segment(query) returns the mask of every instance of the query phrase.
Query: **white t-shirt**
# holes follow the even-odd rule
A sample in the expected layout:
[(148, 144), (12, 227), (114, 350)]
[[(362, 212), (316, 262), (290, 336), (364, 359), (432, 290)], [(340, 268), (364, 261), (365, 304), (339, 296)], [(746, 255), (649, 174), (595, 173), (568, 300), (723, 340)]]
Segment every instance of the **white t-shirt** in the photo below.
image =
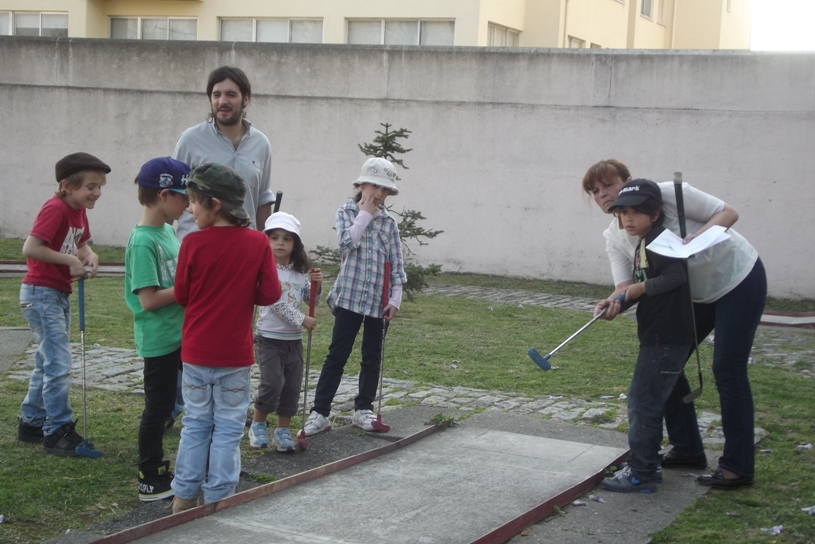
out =
[[(732, 229), (728, 230), (730, 238), (699, 253), (688, 259), (689, 275), (692, 297), (695, 302), (710, 303), (715, 301), (738, 285), (751, 271), (758, 257), (758, 253), (745, 238)], [(639, 241), (638, 237), (629, 235), (620, 227), (615, 217), (603, 234), (606, 239), (606, 248), (610, 262), (615, 285), (632, 280), (635, 247)], [(687, 183), (682, 183), (687, 233), (694, 233), (700, 228), (715, 214), (723, 210), (725, 204), (722, 200), (694, 188)], [(664, 218), (663, 226), (680, 236), (675, 190), (673, 181), (658, 183), (662, 193)]]

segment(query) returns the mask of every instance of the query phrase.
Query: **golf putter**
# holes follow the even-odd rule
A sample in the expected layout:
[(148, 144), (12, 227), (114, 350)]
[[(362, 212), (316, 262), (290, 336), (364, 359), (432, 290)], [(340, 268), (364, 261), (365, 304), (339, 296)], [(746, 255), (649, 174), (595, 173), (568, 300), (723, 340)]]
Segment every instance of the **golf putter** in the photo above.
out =
[[(302, 425), (302, 429), (298, 437), (298, 445), (301, 450), (308, 450), (308, 445), (305, 432), (307, 397), (310, 362), (310, 356), (312, 344), (312, 331), (308, 330), (308, 336), (306, 356), (305, 375)], [(313, 318), (316, 298), (317, 284), (315, 281), (311, 281), (309, 305), (309, 317)]]
[(79, 456), (91, 458), (97, 458), (101, 456), (103, 452), (90, 448), (87, 437), (87, 412), (86, 407), (87, 403), (86, 396), (86, 368), (85, 345), (84, 335), (85, 325), (84, 296), (84, 279), (80, 279), (78, 283), (79, 314), (80, 320), (80, 337), (81, 351), (82, 373), (83, 414), (83, 440), (81, 444), (74, 449)]
[[(601, 312), (554, 349), (545, 356), (541, 356), (537, 349), (533, 347), (528, 349), (528, 355), (539, 367), (545, 371), (550, 370), (551, 366), (549, 362), (550, 357), (556, 353), (560, 349), (599, 319), (604, 316), (608, 308), (606, 306)], [(617, 299), (618, 301), (623, 302), (625, 299), (626, 293), (622, 293)]]
[[(683, 402), (687, 403), (691, 403), (701, 395), (703, 391), (703, 382), (698, 342), (696, 330), (696, 325), (692, 299), (690, 300), (694, 342), (697, 364), (699, 383), (699, 387), (682, 398)], [(679, 223), (681, 237), (684, 239), (686, 235), (686, 222), (684, 206), (684, 201), (682, 189), (682, 172), (674, 172), (674, 185), (677, 204), (678, 219)], [(684, 260), (685, 271), (689, 282), (687, 260)]]
[(275, 213), (279, 211), (282, 201), (283, 196), (283, 192), (281, 191), (277, 191), (275, 201), (273, 205), (273, 213)]
[(386, 262), (384, 266), (383, 309), (383, 325), (382, 334), (381, 357), (380, 369), (379, 392), (378, 408), (376, 420), (371, 423), (372, 427), (377, 431), (385, 433), (389, 431), (390, 427), (382, 422), (382, 416), (381, 412), (384, 368), (384, 351), (385, 337), (387, 329), (387, 321), (385, 320), (384, 311), (388, 304), (389, 294), (389, 283), (391, 267), (391, 262)]

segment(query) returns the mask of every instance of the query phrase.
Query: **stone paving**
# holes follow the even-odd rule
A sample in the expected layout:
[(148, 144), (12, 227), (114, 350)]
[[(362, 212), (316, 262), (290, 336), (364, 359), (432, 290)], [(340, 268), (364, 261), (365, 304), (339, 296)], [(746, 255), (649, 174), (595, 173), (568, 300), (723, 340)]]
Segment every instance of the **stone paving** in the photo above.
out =
[[(401, 404), (412, 403), (454, 410), (462, 417), (477, 410), (520, 413), (609, 429), (620, 429), (627, 421), (625, 396), (602, 395), (597, 400), (571, 399), (555, 395), (531, 397), (515, 393), (460, 387), (446, 387), (385, 378), (383, 389), (383, 413)], [(809, 378), (815, 378), (815, 332), (810, 329), (794, 329), (790, 327), (760, 327), (750, 361), (754, 363), (789, 366)], [(94, 345), (86, 347), (86, 385), (91, 388), (142, 395), (143, 360), (132, 350)], [(483, 300), (487, 304), (519, 304), (592, 311), (597, 301), (563, 296), (501, 289), (432, 284), (423, 292), (427, 294)], [(345, 375), (342, 380), (334, 401), (332, 417), (344, 422), (349, 421), (358, 385), (358, 376)], [(718, 414), (703, 412), (699, 415), (699, 422), (707, 446), (716, 447), (723, 443)], [(26, 352), (25, 358), (12, 366), (6, 374), (7, 378), (25, 381), (29, 379), (36, 347), (32, 345)], [(74, 361), (72, 370), (75, 384), (82, 384), (80, 344), (73, 344)], [(252, 388), (257, 389), (259, 374), (257, 366), (252, 367)], [(309, 383), (316, 385), (319, 374), (319, 369), (310, 371)], [(764, 432), (757, 428), (757, 441)]]

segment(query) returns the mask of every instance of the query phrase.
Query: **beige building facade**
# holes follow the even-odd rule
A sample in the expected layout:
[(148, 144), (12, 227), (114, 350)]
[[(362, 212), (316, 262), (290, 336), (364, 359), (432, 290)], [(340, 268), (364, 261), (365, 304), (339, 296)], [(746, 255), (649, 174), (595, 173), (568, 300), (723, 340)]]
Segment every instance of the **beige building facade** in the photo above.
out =
[(69, 0), (0, 0), (0, 35), (92, 38), (358, 44), (572, 48), (685, 49), (750, 49), (751, 0), (329, 0)]

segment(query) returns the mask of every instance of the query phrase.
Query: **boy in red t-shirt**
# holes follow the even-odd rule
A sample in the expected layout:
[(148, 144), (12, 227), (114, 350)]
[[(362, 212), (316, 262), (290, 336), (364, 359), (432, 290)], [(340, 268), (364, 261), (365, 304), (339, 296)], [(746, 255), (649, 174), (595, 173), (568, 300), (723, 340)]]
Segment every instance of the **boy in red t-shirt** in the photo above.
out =
[(281, 297), (281, 287), (268, 238), (262, 233), (251, 229), (249, 217), (243, 206), (246, 188), (240, 173), (224, 165), (209, 163), (194, 168), (188, 176), (187, 190), (190, 200), (189, 209), (199, 230), (186, 236), (181, 244), (176, 271), (174, 290), (176, 301), (186, 308), (182, 330), (183, 392), (185, 411), (172, 488), (175, 495), (172, 508), (174, 514), (197, 506), (201, 490), (205, 504), (213, 503), (235, 493), (240, 473), (240, 443), (243, 433), (250, 392), (250, 368), (254, 361), (252, 327), (255, 305), (266, 306), (275, 303)]
[(94, 208), (111, 167), (88, 153), (73, 153), (56, 162), (55, 172), (58, 185), (55, 195), (42, 206), (23, 247), (28, 270), (21, 287), (20, 296), (21, 309), (39, 346), (35, 356), (35, 366), (30, 379), (28, 392), (21, 406), (17, 438), (22, 442), (42, 443), (44, 452), (61, 456), (78, 456), (76, 449), (84, 440), (76, 431), (69, 399), (72, 358), (70, 344), (70, 297), (73, 281), (96, 276), (98, 269), (98, 257), (86, 243), (91, 236), (85, 210)]

